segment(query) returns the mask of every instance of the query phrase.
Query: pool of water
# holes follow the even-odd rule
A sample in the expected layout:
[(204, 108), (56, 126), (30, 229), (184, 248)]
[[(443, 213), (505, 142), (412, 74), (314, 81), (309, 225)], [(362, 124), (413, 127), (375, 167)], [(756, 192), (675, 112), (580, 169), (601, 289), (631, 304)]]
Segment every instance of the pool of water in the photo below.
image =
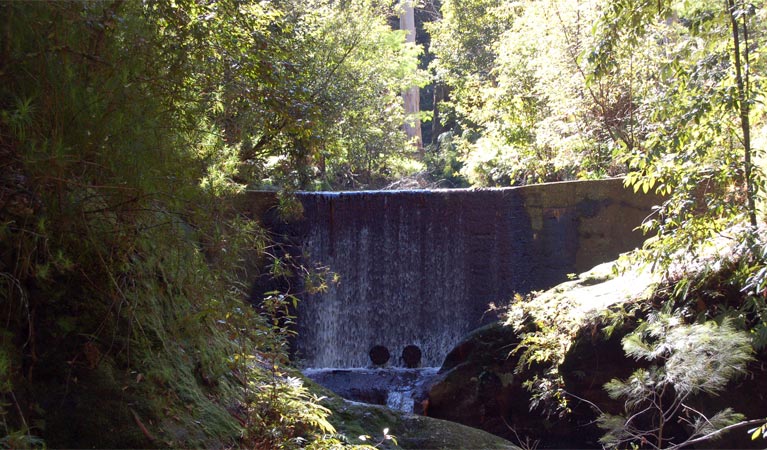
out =
[(307, 369), (303, 371), (304, 375), (321, 385), (333, 391), (345, 399), (372, 404), (384, 405), (392, 409), (408, 413), (421, 413), (422, 402), (426, 397), (429, 388), (437, 376), (438, 367), (427, 367), (425, 368), (337, 368)]

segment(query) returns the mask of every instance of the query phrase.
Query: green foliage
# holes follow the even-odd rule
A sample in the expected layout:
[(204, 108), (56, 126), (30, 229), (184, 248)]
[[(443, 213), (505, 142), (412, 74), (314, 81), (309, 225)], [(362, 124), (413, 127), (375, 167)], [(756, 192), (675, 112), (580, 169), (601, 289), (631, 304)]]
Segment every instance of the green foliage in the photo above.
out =
[(445, 0), (441, 6), (442, 19), (427, 25), (427, 30), (431, 37), (431, 51), (436, 57), (433, 67), (437, 79), (468, 95), (470, 90), (489, 80), (494, 65), (495, 55), (494, 46), (504, 31), (509, 27), (513, 20), (514, 9), (501, 0), (479, 0), (463, 1)]
[[(760, 211), (765, 185), (761, 170), (765, 131), (763, 64), (759, 42), (764, 36), (765, 3), (697, 1), (630, 2), (610, 1), (595, 26), (595, 42), (589, 54), (589, 83), (606, 83), (628, 72), (634, 81), (624, 92), (636, 106), (627, 125), (635, 138), (622, 141), (622, 159), (629, 170), (625, 183), (636, 191), (655, 192), (666, 198), (642, 227), (653, 234), (634, 261), (643, 261), (669, 277), (668, 287), (658, 295), (666, 299), (666, 311), (678, 307), (703, 319), (731, 316), (750, 332), (755, 349), (762, 349), (767, 341), (764, 282), (764, 238), (756, 228), (764, 217)], [(683, 272), (685, 267), (693, 267), (694, 276)]]
[[(499, 186), (579, 178), (597, 178), (621, 173), (624, 169), (617, 158), (619, 149), (613, 138), (626, 138), (625, 120), (632, 107), (621, 94), (621, 88), (632, 81), (621, 77), (595, 86), (586, 85), (586, 65), (579, 55), (592, 45), (591, 25), (598, 15), (600, 1), (497, 1), (482, 9), (477, 7), (471, 24), (451, 20), (449, 3), (443, 6), (443, 20), (432, 27), (432, 51), (438, 56), (433, 65), (438, 78), (449, 85), (451, 99), (440, 106), (452, 113), (457, 125), (452, 130), (462, 150), (463, 174), (473, 185)], [(465, 42), (450, 35), (468, 29), (482, 37)], [(493, 26), (475, 30), (476, 24), (492, 22)], [(475, 46), (464, 54), (458, 50), (470, 44)]]
[(765, 303), (767, 282), (767, 243), (763, 234), (742, 233), (738, 235), (739, 239), (732, 253), (740, 256), (733, 268), (733, 272), (727, 279), (727, 283), (737, 287), (741, 295), (742, 301), (734, 305), (724, 305), (732, 308), (744, 325), (749, 330), (752, 337), (752, 345), (756, 351), (762, 351), (767, 345), (767, 301)]
[(319, 432), (323, 434), (334, 434), (336, 429), (327, 421), (331, 411), (318, 403), (322, 399), (311, 394), (299, 379), (291, 377), (276, 378), (259, 381), (253, 380), (248, 387), (252, 394), (247, 411), (250, 422), (246, 429), (245, 441), (248, 447), (257, 448), (297, 448), (309, 432)]
[[(625, 353), (637, 360), (646, 360), (650, 367), (637, 369), (627, 380), (612, 380), (604, 386), (612, 399), (624, 399), (625, 414), (619, 415), (601, 414), (598, 425), (608, 431), (600, 441), (608, 447), (617, 447), (629, 443), (657, 448), (678, 448), (715, 437), (724, 429), (742, 420), (743, 416), (727, 408), (709, 417), (689, 406), (688, 400), (699, 393), (718, 394), (736, 376), (744, 373), (752, 352), (748, 334), (735, 329), (731, 320), (725, 319), (721, 324), (711, 321), (700, 324), (685, 325), (679, 317), (660, 314), (653, 314), (633, 332), (622, 339)], [(688, 434), (676, 443), (669, 430), (676, 422), (686, 424)]]
[(439, 136), (434, 158), (438, 163), (440, 179), (459, 180), (456, 176), (460, 168), (448, 162), (455, 159), (455, 151), (463, 158), (467, 152), (466, 141), (475, 139), (482, 126), (474, 122), (470, 113), (481, 106), (480, 94), (484, 85), (492, 82), (496, 43), (504, 31), (513, 22), (513, 13), (503, 0), (488, 0), (452, 1), (441, 2), (441, 19), (424, 25), (430, 37), (429, 52), (435, 56), (429, 67), (433, 73), (435, 83), (449, 88), (450, 96), (437, 105), (442, 122), (451, 128)]
[(564, 383), (559, 368), (572, 344), (579, 327), (583, 325), (586, 319), (582, 314), (576, 311), (575, 303), (565, 295), (547, 295), (540, 293), (534, 293), (528, 296), (516, 295), (506, 314), (506, 324), (513, 327), (520, 334), (521, 342), (510, 352), (519, 356), (515, 371), (520, 374), (530, 369), (540, 369), (523, 383), (526, 389), (531, 392), (531, 408), (541, 408), (547, 415), (565, 413), (569, 411), (567, 398), (564, 394), (562, 387)]
[[(390, 5), (372, 1), (253, 2), (180, 0), (149, 2), (0, 2), (0, 206), (0, 311), (5, 319), (0, 335), (0, 414), (4, 445), (12, 447), (46, 445), (66, 447), (204, 447), (241, 444), (243, 429), (248, 441), (290, 447), (301, 437), (318, 439), (329, 430), (326, 410), (301, 386), (290, 380), (286, 352), (293, 293), (275, 293), (264, 298), (261, 314), (244, 302), (254, 261), (268, 249), (267, 234), (235, 207), (238, 194), (248, 185), (260, 185), (267, 179), (293, 189), (325, 176), (332, 181), (339, 167), (376, 175), (391, 155), (405, 149), (398, 95), (403, 88), (421, 81), (414, 65), (419, 51), (385, 23)], [(315, 289), (322, 289), (324, 277), (307, 271)]]
[[(356, 187), (374, 182), (377, 176), (385, 178), (389, 157), (411, 151), (400, 128), (404, 120), (400, 94), (407, 87), (425, 83), (425, 77), (416, 69), (420, 48), (405, 42), (404, 33), (390, 28), (385, 19), (395, 12), (387, 2), (363, 0), (337, 4), (323, 0), (287, 2), (279, 8), (283, 25), (280, 35), (271, 36), (263, 51), (253, 54), (238, 41), (233, 42), (239, 49), (237, 64), (247, 64), (268, 70), (265, 84), (261, 72), (237, 71), (242, 79), (227, 96), (232, 102), (223, 102), (223, 120), (236, 123), (231, 127), (238, 132), (232, 139), (240, 144), (240, 155), (254, 179), (294, 188), (309, 188), (313, 179), (333, 186)], [(263, 92), (253, 88), (254, 84), (263, 87)], [(231, 27), (230, 22), (223, 22), (222, 27)]]
[(437, 137), (437, 146), (431, 146), (426, 153), (425, 158), (428, 173), (430, 174), (431, 178), (436, 180), (438, 184), (445, 185), (445, 187), (452, 187), (459, 188), (468, 186), (467, 182), (460, 172), (463, 164), (461, 161), (461, 152), (457, 145), (461, 141), (455, 142), (453, 132), (448, 130)]
[[(753, 215), (750, 225), (755, 226), (754, 196), (761, 196), (763, 182), (758, 169), (750, 160), (759, 148), (752, 145), (751, 135), (763, 135), (764, 123), (760, 100), (764, 95), (759, 53), (761, 49), (752, 44), (764, 35), (762, 3), (734, 2), (731, 9), (726, 3), (709, 1), (649, 2), (609, 2), (596, 26), (597, 41), (589, 57), (592, 73), (591, 81), (609, 79), (628, 69), (641, 75), (632, 90), (626, 92), (636, 106), (630, 125), (635, 139), (625, 143), (624, 161), (630, 170), (625, 182), (637, 191), (654, 191), (668, 197), (655, 216), (645, 224), (645, 228), (657, 233), (657, 238), (647, 243), (648, 259), (657, 260), (664, 269), (668, 267), (676, 256), (692, 251), (721, 231)], [(637, 51), (646, 58), (640, 63), (625, 57), (625, 53)], [(734, 46), (733, 33), (740, 37), (739, 46)]]

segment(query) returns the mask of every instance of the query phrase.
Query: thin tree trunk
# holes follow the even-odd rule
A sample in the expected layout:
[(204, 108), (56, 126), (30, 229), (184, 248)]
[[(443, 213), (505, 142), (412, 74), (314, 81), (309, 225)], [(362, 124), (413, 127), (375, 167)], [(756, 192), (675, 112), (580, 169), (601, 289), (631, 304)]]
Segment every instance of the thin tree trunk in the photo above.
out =
[[(753, 170), (750, 136), (750, 106), (747, 100), (748, 96), (747, 94), (743, 76), (743, 64), (741, 60), (739, 28), (735, 14), (735, 5), (734, 0), (726, 0), (727, 6), (732, 28), (734, 48), (734, 60), (736, 75), (736, 80), (738, 91), (738, 99), (741, 127), (743, 135), (744, 157), (744, 163), (748, 214), (750, 223), (753, 228), (757, 227), (756, 209), (755, 202), (755, 193), (752, 174)], [(744, 33), (747, 33), (747, 25), (744, 18)], [(748, 59), (748, 49), (746, 45), (745, 52)]]
[(443, 127), (441, 121), (442, 119), (440, 113), (440, 104), (446, 97), (447, 87), (440, 82), (435, 82), (433, 96), (433, 114), (431, 128), (431, 142), (432, 146), (437, 146), (439, 136), (443, 131)]

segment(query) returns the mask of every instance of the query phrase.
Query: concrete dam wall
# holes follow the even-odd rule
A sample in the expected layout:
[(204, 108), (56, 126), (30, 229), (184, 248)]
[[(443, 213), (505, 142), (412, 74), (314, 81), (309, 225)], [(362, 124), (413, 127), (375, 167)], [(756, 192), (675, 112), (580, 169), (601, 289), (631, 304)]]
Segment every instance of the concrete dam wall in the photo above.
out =
[(489, 302), (506, 303), (516, 294), (547, 288), (566, 280), (568, 274), (579, 273), (641, 245), (644, 238), (635, 228), (651, 213), (651, 207), (660, 202), (656, 197), (637, 194), (624, 188), (621, 180), (554, 183), (513, 188), (476, 190), (372, 191), (297, 194), (304, 210), (302, 218), (288, 223), (278, 221), (268, 208), (275, 203), (273, 194), (253, 192), (252, 213), (265, 219), (267, 225), (315, 261), (327, 266), (341, 278), (324, 293), (305, 297), (297, 310), (298, 336), (295, 346), (297, 357), (305, 367), (365, 367), (370, 365), (369, 350), (375, 345), (383, 346), (391, 352), (390, 366), (402, 366), (401, 353), (406, 346), (415, 345), (422, 351), (422, 366), (439, 366), (447, 352), (467, 333), (489, 319), (486, 314)]

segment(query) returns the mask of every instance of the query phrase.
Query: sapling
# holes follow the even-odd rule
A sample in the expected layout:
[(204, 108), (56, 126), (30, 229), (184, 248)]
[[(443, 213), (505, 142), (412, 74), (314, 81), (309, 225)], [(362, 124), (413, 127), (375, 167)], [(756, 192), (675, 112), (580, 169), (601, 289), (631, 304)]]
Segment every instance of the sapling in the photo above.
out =
[[(752, 423), (728, 407), (710, 416), (692, 407), (688, 400), (699, 393), (716, 394), (722, 391), (731, 379), (745, 372), (747, 364), (753, 358), (749, 335), (735, 329), (730, 319), (724, 319), (721, 324), (711, 321), (701, 324), (685, 324), (679, 317), (656, 313), (622, 341), (625, 353), (637, 360), (646, 360), (649, 367), (638, 369), (626, 380), (613, 379), (604, 386), (611, 398), (625, 400), (623, 414), (615, 415), (601, 413), (597, 424), (607, 432), (600, 440), (608, 449), (629, 444), (656, 449), (677, 449), (719, 437), (726, 431)], [(686, 437), (672, 436), (670, 429), (677, 424), (683, 424), (687, 432)]]

